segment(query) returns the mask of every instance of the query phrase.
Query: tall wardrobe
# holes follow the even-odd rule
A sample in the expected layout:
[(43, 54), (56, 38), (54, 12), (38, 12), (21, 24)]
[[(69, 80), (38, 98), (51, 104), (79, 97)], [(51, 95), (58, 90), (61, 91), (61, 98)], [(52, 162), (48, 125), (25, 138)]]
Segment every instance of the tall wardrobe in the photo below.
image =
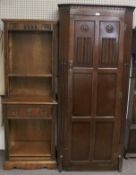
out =
[(134, 7), (118, 6), (83, 5), (81, 4), (60, 4), (59, 9), (60, 29), (59, 34), (60, 38), (59, 51), (59, 116), (58, 129), (59, 135), (58, 139), (59, 147), (59, 167), (69, 170), (107, 170), (120, 169), (121, 167), (123, 151), (124, 130), (126, 118), (128, 83), (129, 71), (131, 52), (132, 20)]

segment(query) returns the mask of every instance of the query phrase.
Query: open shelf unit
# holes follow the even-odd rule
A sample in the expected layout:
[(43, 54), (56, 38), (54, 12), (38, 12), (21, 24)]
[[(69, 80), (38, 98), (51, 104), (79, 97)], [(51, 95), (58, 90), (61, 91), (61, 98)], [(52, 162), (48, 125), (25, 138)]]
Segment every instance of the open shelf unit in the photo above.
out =
[(9, 135), (9, 153), (13, 160), (14, 157), (41, 157), (46, 159), (46, 157), (51, 157), (52, 150), (51, 146), (51, 142), (52, 136), (51, 138), (52, 130), (52, 121), (47, 119), (43, 121), (42, 119), (33, 120), (32, 116), (31, 119), (23, 119), (21, 118), (20, 120), (15, 118), (13, 121), (13, 119), (8, 121)]
[[(23, 168), (30, 168), (34, 159), (38, 163), (32, 166), (39, 167), (40, 161), (41, 163), (40, 167), (55, 168), (56, 166), (55, 149), (55, 131), (56, 111), (57, 99), (56, 101), (57, 88), (56, 81), (57, 77), (56, 72), (57, 71), (55, 66), (57, 62), (56, 58), (57, 54), (56, 52), (57, 50), (57, 26), (56, 22), (50, 21), (22, 20), (4, 20), (5, 42), (5, 70), (6, 94), (3, 98), (3, 110), (5, 119), (6, 147), (6, 156), (5, 169), (15, 168), (20, 168), (21, 165)], [(29, 164), (25, 167), (24, 164), (25, 160)], [(19, 159), (19, 163), (15, 161)]]

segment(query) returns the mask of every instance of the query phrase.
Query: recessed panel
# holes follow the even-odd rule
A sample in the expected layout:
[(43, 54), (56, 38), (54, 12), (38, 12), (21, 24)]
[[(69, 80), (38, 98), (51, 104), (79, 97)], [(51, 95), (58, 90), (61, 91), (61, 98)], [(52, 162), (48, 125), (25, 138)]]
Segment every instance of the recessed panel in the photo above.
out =
[(112, 159), (112, 155), (113, 139), (114, 126), (113, 122), (103, 121), (97, 121), (95, 125), (95, 136), (94, 153), (94, 160), (99, 160), (97, 161), (101, 160), (105, 161), (110, 160)]
[(73, 92), (72, 90), (73, 96), (73, 115), (76, 116), (87, 116), (91, 115), (91, 103), (92, 89), (91, 84), (92, 86), (92, 75), (89, 73), (74, 73), (73, 76)]
[(73, 122), (72, 125), (71, 148), (71, 159), (76, 161), (77, 159), (77, 161), (84, 160), (89, 160), (90, 146), (90, 122), (86, 122), (80, 121), (82, 122)]
[(117, 77), (116, 73), (98, 73), (98, 77), (97, 92), (97, 102), (96, 115), (99, 116), (113, 116), (115, 115), (115, 111), (116, 95), (116, 75)]
[(78, 20), (80, 21), (75, 21), (75, 48), (74, 65), (77, 66), (84, 67), (89, 67), (93, 65), (93, 56), (94, 44), (95, 28), (95, 23), (92, 21), (82, 21)]

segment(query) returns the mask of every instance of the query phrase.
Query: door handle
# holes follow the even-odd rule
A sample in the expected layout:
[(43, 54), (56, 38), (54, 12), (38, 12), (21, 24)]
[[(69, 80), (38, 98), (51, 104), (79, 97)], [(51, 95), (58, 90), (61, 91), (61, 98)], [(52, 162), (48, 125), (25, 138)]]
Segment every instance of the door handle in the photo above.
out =
[(69, 69), (72, 70), (73, 66), (73, 60), (69, 60)]

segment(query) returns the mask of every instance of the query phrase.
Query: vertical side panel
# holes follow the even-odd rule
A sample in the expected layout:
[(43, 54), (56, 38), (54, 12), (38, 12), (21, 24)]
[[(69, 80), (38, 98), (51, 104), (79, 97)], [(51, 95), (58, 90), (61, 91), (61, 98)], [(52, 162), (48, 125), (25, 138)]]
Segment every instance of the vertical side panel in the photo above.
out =
[(67, 166), (68, 162), (68, 151), (66, 150), (67, 144), (68, 146), (68, 141), (67, 137), (68, 133), (68, 111), (67, 113), (68, 107), (68, 102), (67, 104), (68, 98), (68, 89), (68, 64), (67, 66), (68, 60), (69, 41), (69, 10), (64, 8), (64, 10), (62, 7), (59, 11), (60, 16), (59, 33), (60, 40), (59, 41), (59, 67), (58, 72), (59, 70), (58, 85), (58, 89), (59, 93), (57, 94), (59, 95), (58, 102), (59, 106), (58, 111), (59, 115), (58, 120), (58, 155), (59, 169), (62, 169), (62, 166)]

